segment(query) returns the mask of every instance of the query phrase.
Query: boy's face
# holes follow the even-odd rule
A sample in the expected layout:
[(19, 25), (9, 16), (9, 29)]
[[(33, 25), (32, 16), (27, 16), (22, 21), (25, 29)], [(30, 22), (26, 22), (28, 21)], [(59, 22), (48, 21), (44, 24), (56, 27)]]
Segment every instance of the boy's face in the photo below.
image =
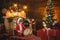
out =
[(19, 24), (22, 24), (22, 22), (19, 22)]

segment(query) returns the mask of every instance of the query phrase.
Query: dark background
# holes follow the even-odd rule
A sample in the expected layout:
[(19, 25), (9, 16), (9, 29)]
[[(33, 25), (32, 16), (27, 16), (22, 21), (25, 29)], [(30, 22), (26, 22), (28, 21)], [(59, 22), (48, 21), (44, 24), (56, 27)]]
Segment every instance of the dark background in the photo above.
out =
[[(44, 12), (47, 5), (47, 0), (0, 0), (0, 23), (4, 23), (2, 22), (4, 21), (2, 17), (3, 17), (2, 10), (4, 8), (8, 8), (11, 4), (12, 3), (16, 2), (17, 3), (21, 4), (22, 5), (28, 5), (28, 16), (29, 18), (42, 19), (43, 15), (44, 17)], [(60, 22), (59, 19), (60, 21), (60, 15), (59, 17), (60, 13), (60, 0), (52, 0), (52, 2), (54, 5), (53, 4), (55, 12), (55, 16), (58, 16), (56, 17), (59, 22)]]

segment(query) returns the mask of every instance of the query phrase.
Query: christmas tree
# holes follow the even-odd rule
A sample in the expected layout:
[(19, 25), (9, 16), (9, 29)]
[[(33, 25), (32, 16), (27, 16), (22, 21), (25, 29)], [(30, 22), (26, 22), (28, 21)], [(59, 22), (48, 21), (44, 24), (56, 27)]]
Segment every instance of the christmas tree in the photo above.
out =
[(49, 28), (50, 28), (55, 25), (56, 21), (56, 19), (54, 19), (54, 8), (52, 3), (51, 0), (48, 0), (46, 10), (46, 20), (45, 20)]

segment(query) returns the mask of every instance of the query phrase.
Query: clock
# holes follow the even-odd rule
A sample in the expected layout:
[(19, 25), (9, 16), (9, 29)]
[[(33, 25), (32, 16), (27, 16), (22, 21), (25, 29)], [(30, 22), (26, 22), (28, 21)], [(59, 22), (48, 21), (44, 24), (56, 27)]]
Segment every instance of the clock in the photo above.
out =
[(32, 30), (30, 28), (26, 28), (23, 33), (24, 36), (28, 36), (28, 35), (32, 34)]

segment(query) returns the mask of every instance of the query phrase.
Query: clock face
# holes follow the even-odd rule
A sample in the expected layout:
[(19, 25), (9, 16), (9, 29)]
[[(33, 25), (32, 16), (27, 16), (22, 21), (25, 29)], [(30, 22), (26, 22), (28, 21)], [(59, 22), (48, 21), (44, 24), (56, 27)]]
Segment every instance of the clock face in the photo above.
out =
[(31, 34), (31, 29), (30, 28), (26, 28), (23, 33), (26, 37), (28, 35)]

